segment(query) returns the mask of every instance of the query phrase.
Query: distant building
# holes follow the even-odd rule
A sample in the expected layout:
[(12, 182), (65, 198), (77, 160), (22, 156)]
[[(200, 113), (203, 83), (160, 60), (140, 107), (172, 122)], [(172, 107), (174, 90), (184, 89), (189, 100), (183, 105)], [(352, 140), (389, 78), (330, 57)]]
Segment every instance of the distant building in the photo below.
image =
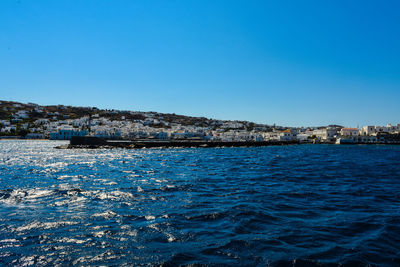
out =
[(92, 134), (96, 137), (108, 139), (120, 139), (122, 135), (120, 130), (119, 129), (103, 127), (99, 127), (99, 128), (93, 130), (94, 134)]
[(280, 133), (275, 131), (273, 132), (267, 132), (262, 135), (264, 135), (264, 139), (270, 141), (279, 141), (280, 139)]
[(288, 129), (286, 130), (285, 130), (281, 132), (280, 131), (279, 137), (279, 141), (291, 141), (296, 140), (297, 132), (293, 130)]
[(360, 137), (359, 135), (357, 139), (359, 143), (374, 143), (378, 142), (378, 140), (376, 136), (369, 136), (361, 135)]
[(389, 133), (400, 133), (400, 124), (394, 125), (388, 124), (387, 127)]
[(340, 135), (344, 137), (350, 137), (359, 136), (359, 129), (357, 128), (342, 128), (340, 132)]
[(324, 141), (334, 141), (335, 138), (337, 134), (337, 132), (336, 128), (330, 127), (326, 127), (328, 128), (317, 129), (313, 131), (313, 135), (315, 135), (319, 140)]
[(27, 110), (20, 110), (15, 114), (13, 115), (15, 119), (24, 119), (29, 118), (29, 115)]
[(376, 133), (376, 131), (375, 126), (363, 126), (360, 131), (360, 134), (363, 135), (375, 135)]
[(56, 132), (54, 132), (50, 133), (50, 139), (53, 140), (70, 140), (72, 136), (84, 136), (88, 135), (88, 131), (86, 130), (79, 130), (65, 129), (61, 129)]
[(376, 137), (378, 136), (368, 135), (357, 135), (359, 136), (354, 135), (352, 136), (348, 135), (337, 139), (336, 142), (336, 144), (363, 144), (384, 142), (384, 140), (380, 140)]
[(149, 134), (150, 138), (152, 138), (162, 140), (166, 140), (170, 137), (169, 136), (167, 132), (152, 132)]
[(133, 131), (128, 133), (128, 138), (131, 139), (146, 139), (148, 137), (148, 133), (144, 131)]
[(44, 134), (38, 133), (28, 133), (25, 137), (25, 139), (43, 139), (45, 138)]
[(310, 136), (309, 134), (301, 133), (302, 134), (297, 134), (296, 139), (300, 142), (307, 142)]
[(297, 131), (289, 129), (282, 131), (278, 131), (268, 132), (264, 133), (263, 136), (264, 140), (269, 141), (292, 141), (297, 140)]
[(360, 134), (363, 135), (375, 135), (382, 133), (399, 133), (400, 131), (400, 124), (395, 125), (387, 124), (387, 126), (365, 126), (360, 130)]

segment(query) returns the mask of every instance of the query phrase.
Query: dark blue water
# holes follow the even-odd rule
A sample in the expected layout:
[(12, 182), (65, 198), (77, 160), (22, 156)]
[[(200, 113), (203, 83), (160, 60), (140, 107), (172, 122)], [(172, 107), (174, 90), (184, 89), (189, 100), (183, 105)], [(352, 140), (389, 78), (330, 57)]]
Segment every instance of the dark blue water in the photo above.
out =
[(373, 265), (386, 266), (400, 266), (400, 146), (349, 146), (323, 145), (277, 146), (257, 148), (220, 148), (112, 150), (58, 150), (52, 148), (60, 143), (45, 141), (0, 141), (0, 265), (74, 265), (83, 266), (155, 265), (174, 266), (180, 265), (269, 266)]

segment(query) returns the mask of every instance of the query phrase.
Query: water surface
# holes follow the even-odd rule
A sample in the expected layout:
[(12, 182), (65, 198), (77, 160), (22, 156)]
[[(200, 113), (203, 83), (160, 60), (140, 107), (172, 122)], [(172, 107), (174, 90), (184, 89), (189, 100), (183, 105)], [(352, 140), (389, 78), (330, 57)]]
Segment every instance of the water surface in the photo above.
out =
[(0, 265), (79, 265), (83, 266), (158, 265), (170, 266), (195, 264), (237, 266), (275, 266), (366, 265), (393, 266), (400, 265), (400, 146), (359, 146), (311, 145), (277, 146), (254, 148), (210, 148), (138, 149), (58, 150), (53, 148), (63, 142), (43, 141), (8, 141), (0, 141)]

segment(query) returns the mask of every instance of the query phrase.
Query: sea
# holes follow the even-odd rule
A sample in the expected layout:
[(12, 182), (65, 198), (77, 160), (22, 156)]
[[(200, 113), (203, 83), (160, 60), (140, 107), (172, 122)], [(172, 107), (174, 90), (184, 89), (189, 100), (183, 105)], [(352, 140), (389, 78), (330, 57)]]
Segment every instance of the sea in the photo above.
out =
[(259, 147), (209, 148), (117, 149), (54, 149), (67, 142), (56, 141), (2, 140), (0, 144), (0, 266), (265, 266), (400, 266), (400, 146), (382, 145), (296, 145)]

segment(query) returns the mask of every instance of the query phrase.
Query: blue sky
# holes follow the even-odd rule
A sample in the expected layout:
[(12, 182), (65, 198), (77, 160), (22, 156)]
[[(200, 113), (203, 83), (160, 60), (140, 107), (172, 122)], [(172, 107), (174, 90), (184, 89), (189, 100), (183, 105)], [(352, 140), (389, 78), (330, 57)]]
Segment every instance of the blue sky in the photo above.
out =
[(118, 0), (52, 1), (5, 0), (0, 2), (0, 99), (43, 104), (59, 104), (130, 110), (153, 111), (223, 119), (234, 119), (289, 126), (306, 126), (336, 124), (351, 126), (373, 124), (400, 123), (400, 1), (176, 1), (122, 1)]

